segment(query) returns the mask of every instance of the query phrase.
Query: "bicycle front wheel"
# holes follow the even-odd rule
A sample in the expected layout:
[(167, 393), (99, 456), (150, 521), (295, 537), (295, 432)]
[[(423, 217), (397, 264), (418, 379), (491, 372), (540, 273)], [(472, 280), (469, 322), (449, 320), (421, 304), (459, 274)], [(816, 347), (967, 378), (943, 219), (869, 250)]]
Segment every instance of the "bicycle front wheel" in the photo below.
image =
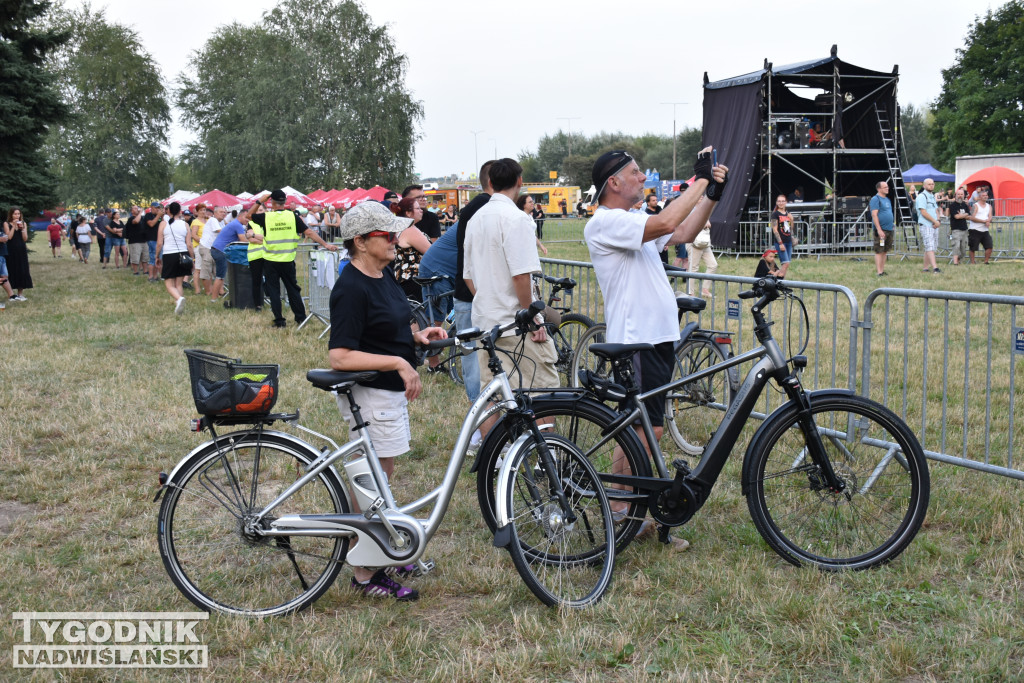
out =
[(586, 607), (599, 601), (610, 584), (614, 568), (615, 550), (614, 525), (608, 500), (596, 471), (579, 449), (565, 438), (546, 434), (544, 439), (552, 460), (546, 466), (537, 443), (518, 454), (506, 491), (500, 492), (506, 499), (511, 520), (512, 534), (509, 550), (517, 570), (530, 590), (548, 606)]
[[(530, 402), (536, 420), (551, 423), (550, 427), (542, 425), (543, 433), (564, 437), (581, 449), (599, 474), (613, 474), (651, 477), (651, 467), (647, 453), (632, 429), (620, 431), (615, 437), (598, 446), (604, 437), (603, 432), (619, 415), (606, 406), (591, 399), (566, 400), (539, 397)], [(517, 431), (507, 416), (503, 416), (490, 431), (481, 445), (478, 457), (477, 482), (478, 499), (483, 519), (492, 533), (496, 528), (497, 477), (506, 452), (521, 432)], [(647, 512), (647, 498), (637, 485), (606, 484), (606, 493), (610, 498), (615, 522), (616, 552), (621, 552), (627, 547), (641, 527)]]
[(575, 376), (573, 361), (574, 352), (580, 340), (587, 331), (595, 325), (594, 321), (587, 316), (575, 313), (562, 314), (555, 338), (555, 344), (558, 357), (556, 364), (561, 380), (561, 386), (578, 387), (578, 380)]
[(812, 399), (812, 417), (832, 468), (845, 485), (842, 491), (829, 490), (819, 467), (811, 458), (804, 433), (798, 421), (797, 409), (794, 405), (769, 417), (752, 442), (744, 468), (748, 504), (755, 526), (772, 549), (793, 565), (811, 564), (825, 570), (864, 569), (889, 562), (908, 546), (924, 522), (930, 493), (929, 470), (921, 446), (906, 424), (886, 407), (855, 394)]
[(305, 536), (266, 537), (253, 529), (268, 529), (271, 521), (285, 514), (345, 513), (349, 510), (343, 487), (332, 469), (325, 470), (273, 510), (272, 514), (254, 525), (251, 517), (307, 472), (307, 468), (320, 454), (311, 447), (303, 447), (291, 439), (273, 434), (241, 433), (227, 436), (191, 457), (165, 491), (158, 519), (158, 541), (161, 557), (172, 581), (190, 601), (203, 610), (255, 617), (279, 616), (303, 609), (320, 597), (335, 580), (347, 553), (348, 539)]
[[(725, 412), (731, 402), (734, 392), (729, 373), (735, 373), (734, 367), (703, 378), (694, 380), (666, 394), (666, 425), (673, 440), (682, 451), (689, 455), (699, 456), (722, 420)], [(676, 352), (676, 362), (671, 381), (675, 381), (726, 360), (726, 354), (719, 345), (712, 340), (702, 336), (689, 338)]]

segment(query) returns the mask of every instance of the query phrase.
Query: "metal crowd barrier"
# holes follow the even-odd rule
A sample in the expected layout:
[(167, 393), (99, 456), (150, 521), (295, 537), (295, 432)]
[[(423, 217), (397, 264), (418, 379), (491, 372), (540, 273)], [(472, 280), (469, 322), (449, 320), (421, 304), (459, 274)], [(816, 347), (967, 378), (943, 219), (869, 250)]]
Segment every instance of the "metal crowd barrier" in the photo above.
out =
[(1016, 396), (1023, 388), (1018, 376), (1024, 363), (1024, 319), (1017, 312), (1024, 304), (1024, 297), (887, 288), (872, 291), (865, 303), (861, 393), (890, 407), (911, 425), (931, 459), (1024, 480), (1024, 469), (1014, 459), (1015, 445), (1024, 442), (1024, 419)]
[(331, 291), (337, 278), (340, 253), (321, 249), (303, 249), (306, 263), (304, 283), (299, 282), (304, 294), (303, 298), (307, 305), (308, 316), (296, 329), (302, 329), (311, 319), (317, 319), (326, 326), (319, 336), (320, 339), (330, 331), (330, 301)]
[[(861, 320), (856, 296), (844, 286), (788, 280), (786, 284), (798, 290), (808, 312), (808, 325), (804, 325), (801, 311), (789, 301), (774, 302), (768, 316), (776, 322), (775, 335), (789, 356), (803, 351), (809, 362), (802, 375), (805, 386), (813, 389), (842, 386), (885, 404), (903, 417), (920, 438), (927, 456), (935, 460), (1024, 480), (1024, 466), (1015, 461), (1015, 445), (1024, 443), (1024, 401), (1017, 400), (1024, 387), (1017, 377), (1024, 365), (1024, 316), (1018, 315), (1024, 297), (885, 288), (870, 293)], [(754, 278), (704, 273), (671, 275), (677, 294), (686, 293), (686, 279), (697, 278), (710, 282), (711, 290), (707, 308), (696, 317), (702, 328), (730, 332), (735, 355), (756, 346), (750, 317), (738, 297), (739, 290), (748, 289)], [(572, 309), (603, 322), (603, 303), (591, 263), (541, 259), (545, 274), (572, 278), (578, 281)], [(782, 401), (781, 395), (766, 391), (754, 417), (764, 417)]]

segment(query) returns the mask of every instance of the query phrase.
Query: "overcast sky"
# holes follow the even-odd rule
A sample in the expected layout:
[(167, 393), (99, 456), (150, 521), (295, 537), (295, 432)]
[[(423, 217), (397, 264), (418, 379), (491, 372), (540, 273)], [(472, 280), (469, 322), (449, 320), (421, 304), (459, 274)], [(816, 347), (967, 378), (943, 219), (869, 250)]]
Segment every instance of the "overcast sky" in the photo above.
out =
[[(547, 1), (521, 0), (517, 2), (369, 0), (363, 5), (376, 24), (386, 24), (398, 49), (408, 57), (408, 87), (425, 108), (414, 163), (423, 177), (473, 171), (476, 157), (515, 156), (522, 150), (535, 150), (540, 137), (564, 129), (591, 134), (603, 131), (672, 134), (673, 107), (662, 102), (687, 102), (675, 107), (678, 127), (701, 124), (703, 72), (716, 80), (760, 69), (765, 58), (777, 65), (825, 57), (834, 43), (841, 59), (869, 69), (888, 71), (898, 63), (900, 104), (928, 105), (941, 89), (941, 70), (951, 65), (975, 17), (1001, 5), (983, 0), (936, 0), (925, 4), (872, 0), (833, 6), (825, 3), (785, 3), (744, 0), (712, 2)], [(278, 2), (274, 0), (105, 0), (96, 0), (94, 8), (106, 7), (108, 19), (137, 28), (163, 72), (165, 83), (172, 86), (193, 51), (200, 49), (215, 26), (237, 21), (249, 24)], [(188, 132), (175, 125), (170, 136), (173, 154), (190, 138)], [(331, 39), (319, 35), (296, 37), (300, 41)]]

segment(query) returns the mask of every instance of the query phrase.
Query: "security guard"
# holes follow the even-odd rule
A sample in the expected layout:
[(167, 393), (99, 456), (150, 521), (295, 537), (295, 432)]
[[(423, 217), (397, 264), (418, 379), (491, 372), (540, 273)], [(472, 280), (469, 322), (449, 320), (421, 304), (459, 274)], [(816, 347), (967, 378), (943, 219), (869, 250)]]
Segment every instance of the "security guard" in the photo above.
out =
[[(330, 251), (337, 251), (337, 246), (327, 243), (304, 223), (293, 211), (285, 210), (286, 195), (282, 189), (276, 189), (270, 194), (265, 213), (252, 215), (250, 222), (262, 228), (263, 268), (266, 295), (269, 300), (274, 317), (273, 327), (284, 328), (286, 324), (280, 301), (280, 284), (284, 285), (297, 324), (301, 324), (306, 318), (306, 312), (296, 277), (295, 260), (299, 238), (304, 235)], [(257, 235), (251, 225), (245, 235), (250, 240)], [(263, 206), (258, 200), (257, 205)]]

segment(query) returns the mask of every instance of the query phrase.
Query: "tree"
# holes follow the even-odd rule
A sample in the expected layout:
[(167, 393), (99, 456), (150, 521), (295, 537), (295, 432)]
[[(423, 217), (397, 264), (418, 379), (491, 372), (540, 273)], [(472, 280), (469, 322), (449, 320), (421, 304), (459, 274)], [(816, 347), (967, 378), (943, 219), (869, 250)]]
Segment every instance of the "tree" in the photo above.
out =
[(901, 107), (900, 117), (902, 129), (902, 135), (907, 168), (917, 164), (932, 162), (932, 143), (929, 137), (929, 121), (931, 114), (926, 110), (917, 108), (912, 103)]
[(197, 133), (198, 141), (186, 149), (186, 156), (204, 183), (237, 191), (290, 184), (305, 187), (348, 186), (382, 184), (398, 188), (413, 179), (413, 147), (418, 137), (414, 126), (422, 117), (422, 106), (405, 89), (407, 58), (398, 52), (385, 27), (376, 27), (355, 0), (284, 0), (256, 26), (232, 25), (218, 32), (190, 61), (190, 70), (179, 77), (185, 124)]
[(47, 154), (57, 173), (59, 195), (66, 201), (96, 206), (141, 201), (167, 195), (171, 164), (165, 151), (170, 114), (158, 67), (133, 29), (108, 21), (103, 10), (95, 12), (87, 5), (77, 10), (56, 12), (55, 20), (67, 29), (75, 31), (76, 39), (53, 54), (47, 66), (58, 83), (63, 100), (72, 104), (72, 109), (65, 122), (51, 129), (47, 145)]
[(27, 216), (52, 205), (55, 199), (52, 174), (48, 170), (46, 159), (39, 153), (44, 144), (48, 127), (60, 120), (65, 113), (52, 76), (45, 68), (46, 56), (67, 41), (71, 34), (58, 27), (43, 28), (51, 3), (47, 1), (27, 0), (5, 0), (0, 11), (0, 126), (0, 210), (5, 211), (11, 205), (22, 206)]
[(935, 143), (935, 163), (946, 168), (952, 168), (956, 156), (965, 155), (1020, 152), (1024, 147), (1024, 89), (1021, 85), (1021, 75), (1024, 71), (1024, 0), (1011, 0), (994, 12), (990, 10), (969, 29), (965, 48), (957, 51), (957, 60), (950, 68), (943, 70), (943, 90), (931, 108), (935, 120), (930, 134)]

